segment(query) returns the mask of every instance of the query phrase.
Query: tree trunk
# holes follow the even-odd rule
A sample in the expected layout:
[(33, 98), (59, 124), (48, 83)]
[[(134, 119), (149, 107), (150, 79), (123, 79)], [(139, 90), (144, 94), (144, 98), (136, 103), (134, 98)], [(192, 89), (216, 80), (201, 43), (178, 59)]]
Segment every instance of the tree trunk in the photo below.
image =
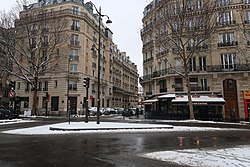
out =
[(188, 67), (187, 58), (186, 60), (185, 58), (184, 63), (185, 78), (187, 90), (188, 102), (190, 117), (190, 119), (194, 120), (195, 119), (194, 114), (193, 108), (192, 97), (191, 92), (190, 81), (188, 73)]
[(34, 91), (33, 98), (32, 113), (32, 115), (37, 115), (38, 114), (37, 109), (37, 103), (38, 105), (37, 101), (38, 103), (37, 96), (37, 91), (38, 77), (35, 77), (34, 80), (34, 86), (33, 84), (34, 88), (33, 86)]

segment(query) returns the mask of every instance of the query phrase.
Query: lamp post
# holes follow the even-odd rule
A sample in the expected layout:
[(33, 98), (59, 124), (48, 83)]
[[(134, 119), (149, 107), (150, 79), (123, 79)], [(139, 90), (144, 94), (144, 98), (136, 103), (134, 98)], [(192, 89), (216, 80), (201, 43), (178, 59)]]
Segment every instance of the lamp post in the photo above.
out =
[(68, 71), (67, 78), (67, 106), (68, 118), (68, 122), (70, 125), (70, 108), (69, 93), (69, 79), (70, 65), (70, 61), (72, 61), (72, 59), (70, 58), (68, 58), (68, 69), (67, 73)]
[(101, 7), (99, 7), (99, 11), (94, 4), (90, 1), (89, 3), (91, 3), (94, 7), (99, 17), (98, 18), (98, 25), (99, 23), (98, 28), (98, 75), (97, 92), (97, 124), (100, 124), (100, 72), (101, 68), (100, 70), (101, 53), (101, 18), (105, 16), (109, 19), (106, 22), (106, 24), (111, 24), (112, 22), (107, 15), (103, 15), (101, 12)]

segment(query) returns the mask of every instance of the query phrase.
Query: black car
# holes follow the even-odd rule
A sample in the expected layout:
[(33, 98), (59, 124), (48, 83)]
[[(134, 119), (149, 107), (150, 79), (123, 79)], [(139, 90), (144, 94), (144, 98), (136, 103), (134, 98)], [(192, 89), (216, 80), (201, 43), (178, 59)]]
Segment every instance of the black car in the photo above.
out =
[(7, 119), (18, 118), (19, 116), (19, 112), (20, 114), (19, 110), (15, 109), (11, 108), (13, 107), (4, 106), (0, 106), (0, 119)]
[(0, 107), (0, 119), (8, 119), (11, 115), (11, 111), (6, 108), (7, 107), (1, 106)]

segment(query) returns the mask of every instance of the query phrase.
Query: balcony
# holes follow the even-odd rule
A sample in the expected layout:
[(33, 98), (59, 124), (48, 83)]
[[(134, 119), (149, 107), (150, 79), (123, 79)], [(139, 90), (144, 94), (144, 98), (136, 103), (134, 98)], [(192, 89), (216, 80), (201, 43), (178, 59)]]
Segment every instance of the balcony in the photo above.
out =
[(187, 47), (187, 51), (192, 51), (190, 50), (197, 51), (204, 51), (208, 49), (208, 45), (202, 44), (204, 45), (193, 46), (189, 46)]
[(183, 87), (175, 87), (175, 92), (183, 92)]
[(75, 55), (69, 55), (69, 59), (79, 61), (79, 56)]
[(148, 91), (147, 93), (146, 91), (146, 95), (152, 95), (152, 91)]
[(191, 86), (191, 91), (210, 91), (210, 87), (205, 87), (195, 86)]
[[(241, 72), (246, 71), (250, 71), (250, 64), (232, 64), (230, 65), (219, 65), (201, 66), (196, 66), (188, 70), (190, 71), (188, 72), (192, 72), (192, 74), (201, 73), (218, 72), (226, 72), (237, 71)], [(153, 74), (146, 75), (139, 78), (139, 82), (149, 81), (157, 77), (163, 77), (168, 75), (172, 75), (174, 74), (179, 75), (172, 69), (174, 68), (167, 68), (165, 69), (153, 72)], [(184, 68), (185, 67), (181, 66), (177, 68), (179, 72), (184, 73)]]
[(49, 28), (42, 28), (42, 33), (48, 33), (49, 32)]
[(227, 42), (222, 42), (218, 43), (218, 47), (224, 47), (233, 46), (237, 46), (238, 44), (238, 42), (236, 41), (231, 41)]
[(158, 91), (160, 91), (160, 93), (167, 92), (167, 88), (162, 88)]
[(76, 40), (71, 40), (70, 43), (71, 46), (79, 46), (79, 44), (80, 42)]
[(230, 20), (226, 21), (221, 21), (216, 24), (219, 26), (225, 26), (232, 25), (236, 24), (236, 20)]
[(145, 60), (143, 60), (143, 63), (147, 63), (153, 61), (153, 57), (151, 57)]
[(80, 31), (80, 27), (76, 26), (71, 26), (71, 30), (78, 31)]

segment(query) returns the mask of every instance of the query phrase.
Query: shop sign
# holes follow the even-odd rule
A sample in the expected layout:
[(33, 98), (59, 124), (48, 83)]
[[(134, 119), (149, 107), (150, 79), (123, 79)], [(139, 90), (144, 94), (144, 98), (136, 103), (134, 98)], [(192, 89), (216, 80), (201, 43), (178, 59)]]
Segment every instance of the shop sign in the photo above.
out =
[(243, 95), (244, 93), (244, 99), (250, 99), (250, 91), (244, 91)]

